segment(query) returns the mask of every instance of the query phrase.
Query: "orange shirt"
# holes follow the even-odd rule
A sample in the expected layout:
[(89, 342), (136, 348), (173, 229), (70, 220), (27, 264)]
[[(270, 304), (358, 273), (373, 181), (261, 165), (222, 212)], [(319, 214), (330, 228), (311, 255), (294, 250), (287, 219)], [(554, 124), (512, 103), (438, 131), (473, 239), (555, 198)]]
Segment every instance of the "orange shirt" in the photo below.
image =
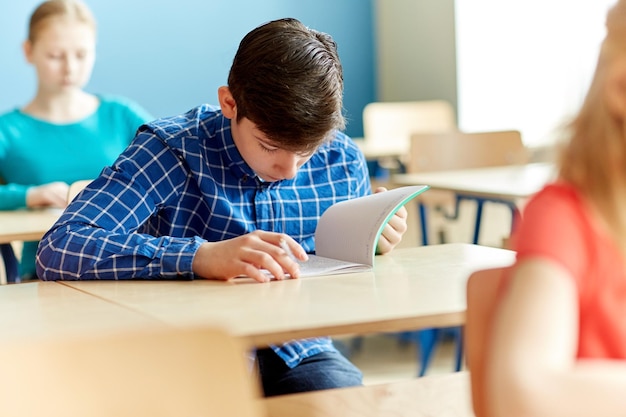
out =
[(580, 314), (579, 321), (579, 335), (578, 358), (626, 358), (626, 264), (614, 242), (605, 234), (593, 227), (588, 211), (576, 189), (568, 184), (560, 182), (548, 185), (531, 199), (524, 209), (522, 219), (514, 237), (514, 246), (519, 260), (532, 256), (540, 256), (554, 260), (570, 271), (578, 289)]

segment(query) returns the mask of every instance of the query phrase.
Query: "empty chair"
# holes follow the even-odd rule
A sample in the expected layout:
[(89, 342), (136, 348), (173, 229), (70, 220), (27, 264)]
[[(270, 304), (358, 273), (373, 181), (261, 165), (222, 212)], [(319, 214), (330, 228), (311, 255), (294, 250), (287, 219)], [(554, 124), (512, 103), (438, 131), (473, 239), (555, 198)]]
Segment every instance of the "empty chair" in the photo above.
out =
[(506, 268), (493, 268), (474, 272), (468, 279), (466, 296), (467, 303), (465, 333), (464, 337), (466, 348), (466, 359), (470, 374), (472, 402), (474, 412), (477, 417), (486, 417), (484, 383), (484, 359), (486, 354), (485, 343), (488, 339), (490, 330), (492, 326), (492, 319), (496, 309), (499, 294), (505, 282), (505, 274)]
[[(408, 165), (408, 172), (412, 173), (479, 168), (529, 163), (529, 154), (522, 140), (520, 132), (515, 130), (478, 132), (473, 133), (459, 132), (434, 133), (430, 134), (412, 134), (411, 139), (411, 154)], [(431, 190), (419, 200), (419, 214), (422, 233), (422, 244), (428, 244), (429, 233), (426, 206), (437, 207), (453, 206), (452, 210), (448, 209), (444, 211), (448, 219), (453, 220), (458, 218), (459, 213), (460, 201), (465, 199), (475, 201), (477, 205), (474, 232), (472, 243), (478, 243), (479, 233), (481, 224), (483, 204), (488, 201), (504, 204), (515, 211), (510, 202), (473, 196), (457, 195), (454, 202), (450, 202), (449, 194), (436, 193)]]
[[(455, 131), (432, 133), (415, 133), (411, 135), (411, 149), (407, 167), (409, 173), (455, 170), (522, 164), (529, 162), (529, 155), (519, 131), (513, 130), (476, 132), (471, 133)], [(507, 201), (471, 196), (457, 195), (452, 198), (449, 193), (438, 193), (434, 190), (430, 190), (418, 199), (419, 216), (422, 233), (422, 244), (429, 244), (429, 227), (427, 207), (435, 207), (449, 220), (457, 220), (459, 215), (462, 200), (470, 200), (476, 203), (476, 212), (472, 242), (478, 244), (484, 204), (490, 202), (503, 204), (511, 209), (511, 222), (515, 217), (515, 208)], [(408, 333), (403, 337), (416, 339), (420, 347), (421, 375), (425, 372), (437, 344), (443, 333), (441, 329), (429, 329)], [(446, 331), (451, 334), (456, 344), (456, 358), (455, 369), (459, 371), (462, 365), (463, 351), (462, 328), (452, 328)]]
[(0, 415), (9, 417), (16, 416), (81, 417), (141, 416), (160, 417), (187, 416), (220, 416), (259, 417), (264, 415), (260, 400), (260, 389), (251, 382), (252, 377), (247, 368), (243, 349), (225, 332), (216, 328), (197, 328), (183, 329), (159, 328), (104, 335), (93, 335), (69, 338), (4, 342), (0, 345), (3, 361), (0, 377), (0, 391), (3, 399), (0, 403)]
[(412, 133), (411, 138), (410, 156), (407, 169), (409, 173), (449, 170), (456, 170), (528, 163), (528, 152), (522, 140), (521, 133), (516, 130), (503, 130), (505, 131), (466, 132)]
[[(412, 173), (479, 168), (529, 163), (529, 153), (522, 140), (520, 132), (515, 130), (476, 132), (472, 133), (462, 132), (453, 132), (426, 134), (415, 133), (411, 137), (411, 154), (408, 166), (408, 172)], [(421, 200), (420, 211), (420, 219), (422, 228), (423, 244), (428, 244), (428, 230), (425, 207), (423, 203), (428, 202), (432, 206), (436, 201), (440, 206), (442, 202), (435, 197), (429, 201), (429, 197), (437, 193), (431, 193)], [(477, 211), (473, 242), (477, 244), (483, 205), (486, 200), (472, 196), (471, 200), (477, 201)], [(453, 215), (448, 216), (449, 220), (458, 218), (459, 203), (463, 196), (457, 196)]]
[(72, 201), (86, 186), (90, 184), (93, 180), (89, 179), (85, 179), (87, 180), (80, 180), (76, 181), (71, 184), (70, 185), (68, 192), (68, 197), (67, 199), (68, 203)]
[(429, 100), (425, 101), (387, 102), (373, 102), (366, 105), (363, 111), (363, 127), (364, 131), (363, 150), (368, 159), (377, 159), (387, 168), (397, 169), (399, 165), (407, 163), (407, 158), (410, 146), (410, 137), (415, 132), (426, 133), (454, 131), (457, 127), (455, 111), (450, 103), (444, 100)]

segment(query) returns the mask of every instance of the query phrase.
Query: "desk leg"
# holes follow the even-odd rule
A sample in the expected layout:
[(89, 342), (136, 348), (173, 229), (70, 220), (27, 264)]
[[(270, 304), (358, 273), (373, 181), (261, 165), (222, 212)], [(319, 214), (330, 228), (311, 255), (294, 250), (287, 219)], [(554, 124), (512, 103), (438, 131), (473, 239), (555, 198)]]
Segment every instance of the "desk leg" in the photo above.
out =
[(426, 246), (427, 244), (428, 246), (428, 240), (427, 217), (427, 209), (424, 203), (420, 202), (418, 204), (418, 213), (420, 220), (421, 229), (422, 235), (422, 245)]
[(16, 256), (10, 243), (0, 244), (0, 255), (2, 256), (6, 270), (7, 276), (7, 282), (10, 283), (19, 282), (19, 263)]
[(476, 199), (477, 206), (475, 223), (473, 241), (474, 244), (478, 244), (482, 217), (483, 207), (485, 200), (480, 199)]
[(508, 200), (491, 198), (486, 198), (467, 195), (457, 195), (457, 201), (456, 210), (453, 216), (448, 216), (449, 219), (457, 219), (460, 211), (459, 204), (460, 200), (471, 200), (476, 202), (477, 207), (473, 238), (472, 242), (478, 245), (483, 210), (485, 202), (489, 202), (506, 205), (511, 211), (512, 216), (511, 225), (511, 232), (512, 234), (518, 221), (520, 218), (520, 212), (515, 203)]

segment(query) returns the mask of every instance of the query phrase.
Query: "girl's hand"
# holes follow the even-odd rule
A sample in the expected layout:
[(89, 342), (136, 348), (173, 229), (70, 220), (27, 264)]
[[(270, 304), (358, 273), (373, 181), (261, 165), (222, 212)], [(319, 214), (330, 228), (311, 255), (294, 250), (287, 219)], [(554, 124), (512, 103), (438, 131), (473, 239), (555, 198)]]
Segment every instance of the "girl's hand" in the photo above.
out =
[(54, 182), (43, 185), (32, 187), (28, 189), (26, 197), (26, 203), (28, 208), (43, 207), (48, 207), (65, 208), (68, 202), (67, 199), (68, 197), (69, 185), (63, 182)]

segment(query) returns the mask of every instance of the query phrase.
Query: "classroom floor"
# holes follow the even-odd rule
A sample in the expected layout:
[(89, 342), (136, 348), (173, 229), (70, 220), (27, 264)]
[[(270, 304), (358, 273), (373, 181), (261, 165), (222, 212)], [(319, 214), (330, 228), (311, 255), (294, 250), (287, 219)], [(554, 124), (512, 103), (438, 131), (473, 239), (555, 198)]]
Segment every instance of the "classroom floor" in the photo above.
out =
[[(357, 351), (350, 351), (352, 338), (347, 337), (334, 339), (338, 346), (363, 373), (365, 385), (385, 383), (415, 378), (418, 372), (417, 349), (415, 343), (401, 343), (395, 335), (389, 334), (378, 334), (363, 337), (361, 348)], [(453, 342), (445, 340), (438, 345), (431, 363), (425, 375), (453, 372), (454, 368), (454, 346)]]

